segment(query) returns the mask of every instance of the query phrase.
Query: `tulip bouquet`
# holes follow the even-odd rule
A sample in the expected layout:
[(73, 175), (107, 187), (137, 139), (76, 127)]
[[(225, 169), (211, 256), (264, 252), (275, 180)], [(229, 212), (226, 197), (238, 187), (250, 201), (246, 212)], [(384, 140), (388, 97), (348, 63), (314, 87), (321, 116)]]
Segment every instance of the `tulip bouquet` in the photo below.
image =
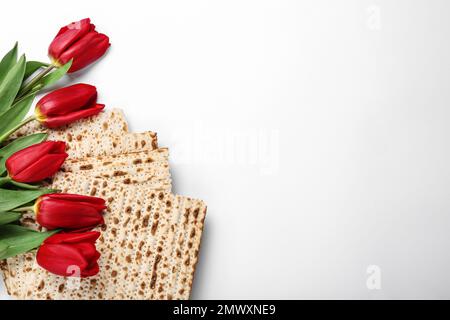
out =
[[(46, 141), (46, 134), (38, 133), (18, 138), (12, 141), (8, 140), (14, 132), (27, 123), (33, 121), (38, 121), (46, 128), (53, 129), (99, 113), (105, 106), (97, 103), (97, 91), (94, 86), (86, 84), (76, 84), (49, 92), (37, 102), (32, 116), (26, 117), (37, 94), (56, 82), (66, 74), (78, 71), (99, 59), (110, 48), (109, 39), (106, 35), (99, 33), (89, 19), (84, 19), (61, 28), (51, 43), (48, 52), (50, 63), (26, 60), (25, 55), (18, 58), (18, 48), (17, 44), (0, 60), (0, 260), (37, 249), (36, 260), (40, 266), (55, 274), (62, 276), (72, 276), (71, 268), (76, 267), (81, 277), (94, 276), (99, 270), (97, 261), (100, 255), (96, 250), (95, 242), (101, 233), (90, 230), (103, 222), (102, 212), (105, 208), (105, 201), (101, 198), (62, 193), (43, 187), (42, 181), (54, 175), (60, 168), (67, 157), (65, 142), (59, 141)], [(35, 219), (42, 228), (38, 231), (21, 226), (20, 221), (23, 213), (34, 212)]]

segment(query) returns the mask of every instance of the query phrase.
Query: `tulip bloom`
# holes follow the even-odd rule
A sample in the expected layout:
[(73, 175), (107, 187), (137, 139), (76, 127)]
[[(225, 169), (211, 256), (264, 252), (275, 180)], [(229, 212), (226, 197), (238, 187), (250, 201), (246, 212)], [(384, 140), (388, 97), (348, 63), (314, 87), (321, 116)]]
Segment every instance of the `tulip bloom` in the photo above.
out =
[(77, 84), (55, 90), (41, 98), (37, 104), (35, 110), (36, 119), (48, 128), (54, 128), (62, 126), (84, 118), (98, 114), (105, 106), (102, 104), (96, 104), (97, 96), (97, 91), (95, 86), (84, 84)]
[(58, 233), (49, 237), (42, 243), (37, 252), (36, 259), (38, 264), (43, 268), (54, 274), (62, 276), (79, 276), (83, 278), (96, 275), (99, 271), (98, 261), (100, 254), (96, 249), (95, 242), (101, 234), (93, 230), (92, 232), (76, 233)]
[(49, 230), (60, 228), (67, 229), (77, 229), (92, 228), (99, 224), (103, 224), (104, 220), (101, 213), (106, 208), (104, 200), (100, 198), (73, 194), (57, 193), (59, 194), (49, 194), (39, 197), (35, 204), (34, 209), (38, 223)]
[(64, 65), (72, 59), (73, 60), (69, 73), (77, 71), (92, 63), (101, 57), (110, 46), (109, 39), (105, 34), (98, 33), (95, 29), (95, 25), (91, 24), (90, 19), (89, 18), (76, 22), (74, 22), (60, 29), (60, 30), (52, 42), (49, 47), (48, 53), (53, 63), (58, 66)]
[(59, 169), (68, 155), (65, 151), (65, 143), (61, 141), (48, 141), (30, 146), (15, 153), (8, 158), (6, 162), (6, 167), (9, 177), (18, 182), (25, 183), (31, 183), (40, 181), (55, 174)]

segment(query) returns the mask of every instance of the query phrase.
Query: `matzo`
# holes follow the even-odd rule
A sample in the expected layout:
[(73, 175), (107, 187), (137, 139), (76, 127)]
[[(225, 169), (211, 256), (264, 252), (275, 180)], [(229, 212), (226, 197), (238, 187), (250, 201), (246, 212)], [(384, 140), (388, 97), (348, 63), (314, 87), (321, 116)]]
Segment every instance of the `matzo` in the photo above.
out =
[[(146, 151), (130, 154), (89, 158), (78, 160), (67, 160), (64, 164), (61, 171), (56, 174), (53, 179), (53, 183), (50, 187), (59, 189), (63, 192), (80, 193), (82, 195), (86, 184), (88, 185), (93, 178), (100, 177), (106, 179), (101, 183), (116, 182), (120, 185), (131, 185), (138, 184), (146, 187), (147, 190), (162, 190), (168, 192), (171, 190), (171, 182), (168, 159), (168, 149), (164, 148), (151, 151)], [(20, 265), (22, 257), (15, 257), (10, 259), (1, 266), (6, 286), (14, 292), (16, 296), (21, 296), (20, 286), (23, 281), (19, 279), (14, 279), (14, 284), (9, 283), (10, 279), (15, 277), (17, 266)], [(29, 213), (24, 215), (21, 221), (22, 225), (35, 230), (41, 230), (34, 220), (34, 214)], [(93, 188), (90, 192), (90, 196), (99, 196), (105, 198), (107, 194), (99, 188)]]
[(77, 159), (89, 157), (96, 157), (100, 156), (125, 154), (149, 150), (153, 150), (157, 148), (157, 137), (156, 133), (150, 132), (146, 132), (142, 133), (124, 133), (117, 135), (112, 133), (99, 135), (93, 138), (90, 137), (84, 138), (80, 136), (75, 139), (71, 136), (66, 140), (66, 151), (69, 155), (69, 159)]
[[(139, 152), (157, 149), (157, 139), (156, 134), (151, 132), (141, 133), (129, 133), (125, 131), (129, 130), (121, 110), (114, 109), (110, 111), (103, 112), (93, 117), (81, 120), (77, 122), (59, 129), (49, 131), (48, 140), (65, 140), (70, 160), (79, 158), (103, 156), (107, 154), (116, 155), (129, 152)], [(142, 170), (142, 172), (131, 174), (131, 172), (125, 176), (119, 177), (119, 175), (112, 180), (122, 180), (122, 182), (141, 183), (152, 189), (155, 188), (169, 191), (171, 187), (170, 175), (168, 171), (167, 149), (163, 158), (156, 156), (154, 160), (164, 160), (163, 162), (157, 161), (151, 166), (146, 166), (157, 169), (144, 170), (143, 168), (137, 168), (134, 170)], [(8, 263), (1, 262), (0, 267), (2, 271), (5, 286), (8, 288), (12, 286), (9, 283), (11, 273), (8, 269)], [(30, 214), (26, 214), (20, 221), (29, 228), (38, 229)], [(31, 124), (16, 136), (38, 131), (35, 123), (35, 127)], [(148, 161), (149, 157), (146, 153), (141, 155), (147, 157), (142, 161)], [(130, 156), (129, 159), (140, 160), (136, 157)], [(86, 179), (79, 176), (72, 176), (73, 179), (77, 178)], [(122, 172), (124, 170), (117, 170), (112, 172)], [(123, 169), (130, 169), (130, 165)], [(164, 153), (157, 152), (159, 155)]]
[(42, 126), (37, 121), (33, 121), (17, 131), (11, 138), (14, 138), (38, 132), (46, 132), (48, 135), (47, 140), (61, 140), (66, 142), (66, 148), (69, 158), (79, 158), (100, 156), (107, 155), (115, 155), (123, 153), (137, 152), (147, 150), (152, 150), (157, 148), (157, 134), (152, 132), (136, 133), (128, 133), (128, 126), (121, 110), (117, 109), (103, 112), (95, 116), (78, 121), (74, 123), (57, 129), (49, 130)]
[[(59, 172), (54, 176), (52, 187), (56, 187), (65, 192), (68, 188), (72, 187), (72, 181), (79, 179), (86, 181), (95, 178), (106, 178), (108, 182), (115, 182), (120, 184), (129, 185), (137, 184), (146, 185), (151, 189), (171, 191), (171, 181), (169, 168), (168, 151), (167, 147), (154, 150), (127, 154), (122, 154), (115, 156), (107, 156), (66, 161)], [(104, 196), (93, 190), (94, 195)], [(76, 193), (79, 190), (71, 190)]]
[(33, 261), (28, 260), (24, 257), (15, 265), (14, 278), (24, 284), (25, 291), (17, 292), (11, 289), (11, 294), (17, 298), (46, 299), (188, 299), (190, 293), (199, 250), (201, 235), (207, 206), (201, 201), (157, 191), (150, 191), (144, 186), (122, 186), (103, 179), (93, 179), (88, 186), (76, 180), (71, 187), (81, 189), (83, 194), (90, 194), (94, 188), (106, 193), (108, 209), (105, 215), (105, 226), (101, 227), (102, 235), (96, 245), (102, 255), (99, 261), (101, 271), (95, 277), (80, 279), (80, 289), (72, 289), (71, 281), (75, 279), (60, 277), (49, 273), (35, 265)]

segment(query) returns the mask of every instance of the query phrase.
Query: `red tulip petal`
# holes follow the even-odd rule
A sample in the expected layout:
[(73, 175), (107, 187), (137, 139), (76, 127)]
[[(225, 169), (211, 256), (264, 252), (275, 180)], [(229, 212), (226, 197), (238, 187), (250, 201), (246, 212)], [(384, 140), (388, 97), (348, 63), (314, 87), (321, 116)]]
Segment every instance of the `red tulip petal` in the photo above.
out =
[(88, 84), (81, 83), (62, 88), (54, 91), (41, 98), (37, 104), (37, 107), (40, 113), (48, 118), (48, 117), (64, 115), (82, 109), (95, 103), (97, 96), (97, 92), (96, 87)]
[(101, 212), (106, 206), (102, 206), (99, 211), (96, 205), (92, 205), (88, 203), (68, 201), (64, 200), (48, 199), (43, 198), (38, 203), (37, 220), (40, 225), (48, 229), (64, 228), (69, 229), (77, 229), (89, 227), (93, 227), (104, 222)]
[(100, 256), (99, 252), (96, 249), (96, 248), (95, 244), (91, 243), (81, 242), (83, 243), (78, 243), (74, 246), (76, 246), (78, 251), (82, 254), (85, 260), (89, 262), (96, 261)]
[(100, 235), (100, 232), (94, 231), (90, 231), (92, 232), (78, 233), (58, 233), (48, 238), (44, 241), (44, 243), (53, 244), (68, 243), (89, 242), (93, 243), (97, 240)]
[(52, 143), (52, 147), (49, 153), (54, 154), (58, 154), (65, 153), (66, 149), (66, 143), (63, 141), (47, 141)]
[(93, 209), (100, 213), (108, 207), (104, 204), (105, 203), (101, 204), (88, 202), (84, 202), (80, 201), (79, 204)]
[[(76, 270), (71, 270), (75, 267), (79, 267), (79, 275), (81, 276), (83, 270), (90, 266), (91, 262), (85, 259), (85, 258), (76, 245), (52, 244), (43, 244), (38, 250), (36, 258), (38, 264), (45, 269), (55, 274), (62, 276), (72, 276), (76, 274)], [(75, 274), (72, 273), (75, 271)]]
[(44, 120), (43, 123), (47, 128), (55, 128), (60, 127), (64, 125), (69, 124), (81, 119), (89, 117), (95, 115), (99, 113), (104, 109), (105, 105), (103, 104), (96, 104), (91, 107), (81, 110), (73, 112), (69, 114), (60, 116), (50, 117)]
[(47, 141), (42, 143), (31, 146), (15, 153), (7, 159), (6, 163), (6, 167), (10, 176), (18, 181), (16, 177), (20, 177), (23, 171), (27, 169), (31, 166), (37, 161), (47, 154), (58, 153), (65, 153), (65, 143), (60, 141)]
[(16, 174), (11, 176), (15, 181), (27, 183), (31, 183), (40, 181), (46, 178), (50, 177), (56, 173), (64, 162), (68, 155), (66, 153), (62, 154), (48, 154), (43, 156), (32, 164), (20, 172)]
[(93, 246), (94, 251), (90, 250), (87, 250), (83, 251), (87, 261), (89, 261), (89, 265), (85, 268), (82, 271), (82, 277), (88, 277), (96, 275), (99, 271), (98, 260), (101, 256), (99, 252), (95, 249), (95, 246)]
[(94, 204), (103, 205), (105, 204), (105, 200), (101, 198), (97, 197), (80, 195), (76, 194), (62, 193), (56, 193), (54, 194), (48, 194), (41, 197), (41, 199), (59, 199), (63, 200), (72, 201), (82, 202)]
[(75, 42), (80, 39), (88, 33), (93, 29), (89, 18), (76, 22), (74, 22), (60, 29), (60, 30), (54, 39), (51, 43), (48, 50), (49, 56), (56, 60), (57, 60), (64, 51)]
[(59, 228), (79, 230), (85, 229), (90, 230), (96, 226), (104, 223), (104, 219), (101, 215), (97, 213), (96, 215), (92, 214), (91, 215), (81, 214), (81, 213), (77, 215), (73, 214), (68, 214), (63, 211), (57, 212), (47, 212), (43, 211), (37, 215), (37, 222), (42, 226), (49, 230), (59, 229)]
[(93, 262), (93, 263), (82, 271), (81, 277), (84, 278), (94, 276), (98, 274), (99, 272), (99, 267), (98, 262)]
[(19, 172), (26, 168), (38, 159), (43, 155), (48, 153), (52, 150), (54, 142), (47, 141), (41, 143), (30, 146), (15, 153), (8, 158), (6, 165), (8, 172)]
[(97, 262), (92, 262), (91, 265), (83, 270), (81, 276), (83, 278), (94, 276), (99, 273), (99, 266)]
[(60, 61), (68, 61), (73, 58), (74, 59), (71, 68), (69, 69), (69, 73), (75, 72), (83, 68), (92, 63), (104, 55), (104, 54), (109, 47), (109, 38), (105, 35), (95, 31), (89, 33), (82, 38), (73, 45), (60, 56)]
[(79, 21), (75, 22), (73, 22), (61, 28), (59, 32), (58, 32), (56, 36), (58, 36), (73, 27), (71, 26), (77, 24), (89, 24), (91, 29), (95, 29), (95, 26), (89, 22), (91, 21), (90, 18), (84, 18)]

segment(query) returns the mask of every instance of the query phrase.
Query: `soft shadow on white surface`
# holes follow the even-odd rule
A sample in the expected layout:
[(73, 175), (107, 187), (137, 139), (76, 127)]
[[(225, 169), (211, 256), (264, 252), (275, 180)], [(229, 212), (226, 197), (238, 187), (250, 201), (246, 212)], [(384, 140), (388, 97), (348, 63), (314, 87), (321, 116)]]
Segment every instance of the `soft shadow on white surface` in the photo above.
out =
[(208, 253), (213, 249), (210, 235), (214, 230), (210, 231), (214, 224), (213, 220), (214, 218), (211, 211), (207, 212), (202, 238), (201, 246), (198, 260), (194, 277), (193, 285), (190, 297), (191, 300), (208, 299), (204, 296), (205, 288), (209, 285), (207, 277), (209, 273), (208, 268)]

